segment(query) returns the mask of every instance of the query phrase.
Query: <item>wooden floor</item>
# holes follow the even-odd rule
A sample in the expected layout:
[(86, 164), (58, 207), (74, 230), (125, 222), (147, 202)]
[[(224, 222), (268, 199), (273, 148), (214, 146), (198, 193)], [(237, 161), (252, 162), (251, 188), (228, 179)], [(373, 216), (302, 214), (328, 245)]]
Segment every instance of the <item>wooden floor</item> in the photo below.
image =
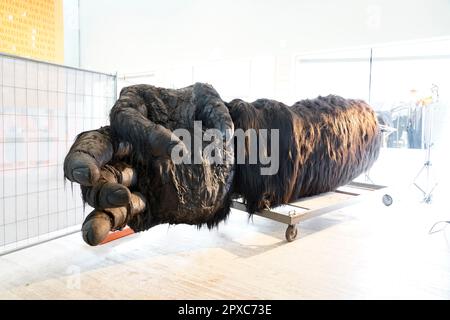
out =
[(341, 299), (398, 298), (450, 299), (450, 227), (429, 236), (428, 230), (435, 221), (450, 218), (446, 207), (420, 205), (417, 201), (399, 197), (392, 207), (384, 207), (380, 201), (363, 203), (304, 222), (300, 227), (299, 239), (291, 243), (284, 241), (285, 226), (259, 217), (249, 222), (245, 213), (234, 211), (227, 223), (212, 231), (181, 225), (169, 227), (162, 225), (144, 233), (134, 235), (100, 247), (89, 247), (83, 243), (79, 233), (0, 257), (0, 298), (7, 299), (119, 299)]

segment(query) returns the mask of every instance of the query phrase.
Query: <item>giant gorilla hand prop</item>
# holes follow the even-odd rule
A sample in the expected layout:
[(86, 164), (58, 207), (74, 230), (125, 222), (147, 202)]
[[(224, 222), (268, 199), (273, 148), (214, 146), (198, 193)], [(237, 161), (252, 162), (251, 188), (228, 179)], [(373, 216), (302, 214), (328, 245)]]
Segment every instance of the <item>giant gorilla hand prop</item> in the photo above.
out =
[[(226, 104), (210, 85), (198, 83), (192, 86), (176, 90), (159, 88), (148, 85), (138, 85), (124, 88), (110, 114), (110, 126), (82, 133), (77, 138), (65, 159), (64, 168), (65, 176), (70, 180), (81, 184), (83, 200), (96, 209), (87, 216), (82, 228), (84, 241), (92, 245), (100, 243), (110, 230), (119, 229), (127, 225), (136, 231), (142, 231), (160, 223), (207, 225), (210, 229), (228, 216), (232, 194), (243, 196), (250, 213), (267, 206), (276, 206), (297, 198), (329, 191), (349, 182), (370, 167), (378, 156), (380, 144), (380, 133), (374, 112), (362, 101), (348, 100), (335, 96), (322, 97), (298, 102), (291, 107), (275, 101), (263, 99), (248, 103), (238, 99)], [(195, 152), (186, 149), (186, 144), (172, 132), (176, 129), (184, 129), (194, 134), (194, 121), (201, 121), (203, 130), (216, 129), (223, 144), (219, 158), (234, 159), (236, 151), (244, 151), (245, 163), (225, 161), (212, 163), (200, 154), (201, 163), (175, 163), (171, 156), (174, 150), (193, 157)], [(260, 163), (250, 164), (248, 146), (255, 137), (247, 136), (243, 145), (231, 139), (235, 128), (245, 130), (278, 129), (280, 141), (272, 141), (269, 136), (266, 152), (270, 152), (272, 146), (277, 146), (279, 167), (273, 175), (261, 175), (261, 169), (266, 166)]]

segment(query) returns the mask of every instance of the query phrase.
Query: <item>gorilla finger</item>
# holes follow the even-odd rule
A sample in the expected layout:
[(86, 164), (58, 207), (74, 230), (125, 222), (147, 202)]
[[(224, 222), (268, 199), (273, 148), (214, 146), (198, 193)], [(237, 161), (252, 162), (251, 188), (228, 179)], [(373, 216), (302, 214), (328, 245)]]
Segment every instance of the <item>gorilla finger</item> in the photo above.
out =
[(69, 153), (66, 157), (64, 163), (64, 174), (67, 179), (73, 182), (76, 182), (84, 186), (88, 186), (92, 185), (97, 182), (100, 176), (100, 171), (98, 166), (94, 158), (88, 154), (83, 152), (75, 151)]
[(136, 192), (131, 194), (130, 203), (130, 217), (132, 218), (135, 216), (144, 212), (146, 208), (146, 201), (144, 197), (141, 193)]
[(140, 193), (132, 193), (129, 205), (115, 208), (110, 208), (102, 210), (94, 210), (87, 216), (82, 226), (82, 235), (85, 242), (91, 246), (95, 246), (101, 243), (106, 238), (110, 231), (120, 229), (126, 226), (128, 220), (145, 211), (146, 203), (145, 199)]
[(126, 205), (130, 199), (130, 190), (126, 187), (134, 186), (137, 181), (137, 175), (134, 169), (125, 163), (117, 163), (114, 165), (105, 165), (100, 172), (100, 178), (94, 186), (90, 187), (82, 186), (82, 192), (83, 200), (93, 207), (98, 209), (102, 209), (112, 207), (118, 207)]
[(135, 186), (137, 182), (137, 174), (134, 168), (129, 165), (125, 163), (121, 162), (121, 163), (114, 164), (113, 169), (114, 167), (114, 175), (116, 176), (117, 182), (125, 186), (130, 187)]
[(91, 246), (95, 246), (101, 243), (106, 237), (112, 228), (112, 220), (109, 214), (102, 211), (94, 210), (88, 215), (83, 223), (82, 228), (82, 236), (85, 242)]
[(113, 153), (113, 146), (111, 142), (109, 127), (103, 127), (99, 129), (85, 132), (78, 135), (64, 161), (64, 174), (66, 178), (73, 182), (77, 182), (85, 186), (91, 186), (99, 180), (100, 176), (100, 168), (102, 167), (112, 159)]
[(120, 207), (116, 208), (110, 208), (103, 210), (94, 210), (88, 215), (83, 223), (82, 228), (82, 236), (85, 242), (91, 246), (95, 246), (99, 244), (106, 238), (110, 231), (116, 230), (125, 227), (127, 219), (127, 207)]
[(177, 147), (185, 154), (187, 153), (187, 149), (184, 143), (170, 130), (160, 125), (155, 125), (149, 131), (148, 138), (148, 142), (150, 146), (152, 154), (156, 157), (170, 157), (173, 149)]
[(128, 226), (136, 232), (148, 229), (149, 223), (151, 224), (152, 217), (147, 206), (147, 202), (142, 194), (135, 192), (137, 193), (132, 193), (132, 197), (130, 203), (130, 214), (128, 218), (128, 223), (127, 221)]
[(229, 110), (215, 89), (211, 85), (200, 83), (196, 83), (193, 88), (194, 94), (194, 102), (196, 106), (195, 115), (195, 120), (201, 120), (206, 128), (213, 128), (219, 130), (224, 140), (228, 141), (232, 136), (234, 132), (234, 125)]
[(101, 179), (98, 183), (91, 187), (81, 186), (83, 201), (87, 202), (91, 206), (95, 208), (100, 209), (119, 207), (124, 206), (129, 203), (131, 194), (128, 188), (122, 184), (110, 182)]
[(128, 187), (136, 185), (137, 181), (137, 174), (133, 167), (123, 162), (119, 162), (112, 165), (109, 164), (104, 166), (100, 172), (101, 179), (100, 177), (99, 181), (103, 181), (113, 183), (119, 183), (124, 185)]

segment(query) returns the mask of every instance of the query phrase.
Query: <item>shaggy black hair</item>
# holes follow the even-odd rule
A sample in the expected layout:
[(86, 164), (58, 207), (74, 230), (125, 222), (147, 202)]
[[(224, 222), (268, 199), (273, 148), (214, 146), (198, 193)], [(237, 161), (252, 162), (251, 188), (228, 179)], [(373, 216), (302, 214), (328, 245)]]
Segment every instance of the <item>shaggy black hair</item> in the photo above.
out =
[(301, 100), (290, 107), (273, 100), (261, 99), (251, 103), (236, 99), (227, 104), (236, 129), (278, 129), (280, 133), (279, 146), (279, 172), (274, 175), (260, 175), (261, 164), (237, 164), (233, 187), (233, 192), (242, 196), (247, 202), (247, 210), (252, 213), (267, 206), (286, 204), (301, 197), (309, 196), (333, 190), (348, 183), (371, 167), (379, 155), (381, 136), (375, 113), (364, 101), (346, 99), (333, 95), (309, 100)]

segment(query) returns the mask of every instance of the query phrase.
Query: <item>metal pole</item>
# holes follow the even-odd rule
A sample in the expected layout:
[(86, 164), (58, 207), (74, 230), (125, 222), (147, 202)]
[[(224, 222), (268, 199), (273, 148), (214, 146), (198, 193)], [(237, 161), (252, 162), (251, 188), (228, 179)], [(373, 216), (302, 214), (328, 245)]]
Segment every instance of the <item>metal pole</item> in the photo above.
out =
[(370, 105), (371, 100), (371, 96), (372, 78), (372, 72), (373, 54), (373, 50), (371, 47), (370, 51), (369, 68), (369, 93), (368, 101)]

